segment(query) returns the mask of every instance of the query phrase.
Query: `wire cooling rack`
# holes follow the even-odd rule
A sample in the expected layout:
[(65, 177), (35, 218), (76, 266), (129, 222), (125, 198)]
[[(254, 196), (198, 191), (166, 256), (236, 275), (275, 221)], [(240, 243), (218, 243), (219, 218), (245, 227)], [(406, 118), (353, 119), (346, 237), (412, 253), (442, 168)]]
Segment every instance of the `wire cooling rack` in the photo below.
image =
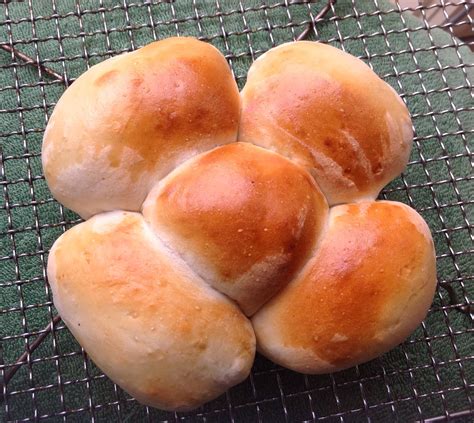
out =
[[(46, 420), (51, 421), (242, 421), (246, 422), (303, 421), (437, 421), (454, 420), (469, 421), (473, 418), (474, 348), (472, 329), (473, 270), (472, 257), (473, 176), (471, 151), (473, 135), (472, 62), (467, 43), (453, 37), (456, 25), (472, 24), (470, 1), (419, 3), (409, 9), (382, 0), (323, 2), (297, 1), (238, 1), (138, 2), (100, 0), (31, 2), (0, 4), (0, 312), (0, 421)], [(193, 35), (215, 44), (225, 55), (241, 87), (251, 61), (276, 44), (305, 37), (329, 43), (359, 56), (399, 92), (411, 111), (416, 133), (413, 153), (407, 171), (384, 190), (380, 197), (405, 202), (419, 211), (429, 223), (437, 248), (439, 287), (429, 315), (413, 336), (399, 347), (375, 361), (333, 375), (305, 376), (283, 369), (258, 356), (250, 377), (242, 384), (193, 413), (168, 413), (139, 405), (98, 370), (56, 315), (46, 277), (45, 267), (49, 248), (60, 234), (81, 220), (54, 201), (46, 186), (40, 164), (41, 139), (50, 113), (63, 90), (90, 66), (120, 52), (132, 50), (151, 41), (172, 35)], [(427, 17), (435, 10), (442, 10), (447, 21), (430, 28)], [(457, 5), (456, 22), (448, 20), (448, 10)], [(420, 21), (411, 17), (412, 10), (420, 16)]]

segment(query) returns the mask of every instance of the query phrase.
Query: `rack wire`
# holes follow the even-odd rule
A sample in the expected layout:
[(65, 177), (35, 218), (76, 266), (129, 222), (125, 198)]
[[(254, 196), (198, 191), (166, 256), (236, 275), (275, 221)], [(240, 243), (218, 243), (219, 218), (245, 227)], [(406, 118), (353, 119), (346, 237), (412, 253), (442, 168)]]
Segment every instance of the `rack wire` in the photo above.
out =
[[(382, 0), (325, 2), (297, 1), (160, 1), (53, 1), (37, 6), (30, 0), (22, 5), (0, 4), (0, 375), (0, 421), (65, 420), (244, 422), (297, 421), (424, 421), (469, 420), (473, 418), (474, 356), (472, 320), (473, 279), (472, 262), (473, 175), (472, 170), (473, 109), (469, 43), (454, 38), (454, 27), (472, 22), (470, 1), (421, 3), (409, 9)], [(259, 356), (248, 380), (193, 413), (167, 413), (138, 404), (100, 372), (55, 314), (45, 269), (48, 251), (57, 236), (81, 220), (56, 202), (46, 187), (40, 163), (41, 140), (49, 115), (62, 92), (88, 67), (113, 55), (171, 35), (192, 35), (215, 44), (225, 54), (240, 87), (252, 60), (277, 44), (306, 37), (333, 44), (362, 58), (399, 92), (411, 110), (415, 129), (414, 150), (406, 172), (382, 191), (381, 198), (402, 201), (417, 209), (429, 223), (437, 249), (439, 288), (427, 318), (412, 337), (395, 350), (369, 363), (332, 375), (306, 376), (287, 371)], [(428, 24), (427, 16), (434, 8), (442, 9), (447, 21), (434, 27)], [(450, 22), (447, 13), (449, 5), (461, 7), (456, 22)], [(418, 10), (422, 20), (414, 21), (409, 12)]]

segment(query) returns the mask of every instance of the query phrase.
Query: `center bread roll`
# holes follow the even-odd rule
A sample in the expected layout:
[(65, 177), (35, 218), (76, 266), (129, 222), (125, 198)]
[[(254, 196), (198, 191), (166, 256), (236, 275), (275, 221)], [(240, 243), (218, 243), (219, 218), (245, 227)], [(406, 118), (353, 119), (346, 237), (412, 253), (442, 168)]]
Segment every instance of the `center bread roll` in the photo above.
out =
[(194, 269), (214, 287), (237, 301), (247, 315), (251, 315), (272, 296), (288, 283), (305, 261), (315, 245), (326, 222), (328, 207), (325, 199), (309, 174), (302, 168), (279, 155), (249, 144), (234, 143), (203, 154), (177, 169), (160, 183), (150, 194), (144, 204), (143, 211), (145, 218), (167, 245), (177, 250)]

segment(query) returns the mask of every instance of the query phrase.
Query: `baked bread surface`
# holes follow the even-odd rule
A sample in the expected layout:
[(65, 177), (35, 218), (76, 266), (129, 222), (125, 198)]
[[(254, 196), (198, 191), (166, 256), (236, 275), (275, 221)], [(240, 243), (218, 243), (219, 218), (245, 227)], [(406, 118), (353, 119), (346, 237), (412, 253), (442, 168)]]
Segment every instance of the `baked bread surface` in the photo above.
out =
[(170, 38), (100, 63), (81, 75), (59, 100), (45, 132), (42, 157), (46, 179), (56, 199), (88, 220), (63, 233), (49, 253), (48, 276), (57, 310), (70, 330), (96, 363), (112, 380), (145, 404), (168, 410), (190, 410), (216, 397), (249, 375), (256, 349), (277, 363), (303, 373), (334, 372), (372, 359), (402, 342), (426, 316), (436, 285), (435, 251), (429, 229), (419, 214), (401, 203), (375, 200), (382, 187), (406, 167), (413, 137), (409, 113), (396, 92), (358, 59), (332, 47), (312, 42), (289, 43), (271, 50), (252, 64), (247, 83), (240, 94), (224, 57), (214, 47), (191, 38)]

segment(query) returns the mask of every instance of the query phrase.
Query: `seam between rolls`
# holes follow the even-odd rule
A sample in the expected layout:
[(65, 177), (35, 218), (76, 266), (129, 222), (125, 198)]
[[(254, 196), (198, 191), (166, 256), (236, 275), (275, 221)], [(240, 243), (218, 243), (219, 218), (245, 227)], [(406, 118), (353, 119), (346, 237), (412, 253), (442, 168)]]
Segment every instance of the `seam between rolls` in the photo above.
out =
[(299, 270), (293, 276), (282, 288), (273, 295), (250, 317), (252, 318), (256, 315), (271, 301), (286, 290), (287, 288), (297, 280), (306, 269), (309, 265), (311, 261), (317, 254), (321, 248), (322, 244), (326, 237), (329, 229), (329, 224), (332, 207), (328, 209), (327, 216), (323, 227), (322, 227), (320, 235), (318, 239), (315, 243), (307, 257), (304, 262), (301, 266)]
[(236, 138), (235, 142), (240, 142), (241, 126), (243, 111), (243, 98), (241, 92), (243, 91), (239, 91), (239, 112), (238, 121)]
[[(348, 204), (357, 203), (368, 201), (377, 201), (377, 198), (381, 191), (382, 191), (383, 187), (379, 190), (378, 190), (376, 194), (372, 195), (361, 196), (353, 201), (346, 201), (334, 203), (329, 206), (328, 197), (323, 189), (318, 182), (313, 172), (314, 168), (315, 167), (305, 166), (293, 160), (290, 156), (282, 154), (277, 150), (267, 146), (263, 146), (255, 143), (255, 141), (237, 141), (240, 143), (245, 143), (264, 150), (277, 155), (291, 162), (292, 164), (310, 175), (311, 179), (324, 197), (328, 205), (330, 210), (334, 207)], [(392, 178), (384, 187), (390, 182), (394, 180)]]
[(188, 262), (178, 251), (173, 248), (160, 237), (158, 233), (145, 218), (141, 212), (139, 212), (143, 219), (144, 223), (146, 227), (155, 239), (157, 241), (175, 258), (185, 265), (188, 270), (198, 279), (213, 290), (223, 296), (235, 305), (244, 316), (249, 320), (250, 319), (243, 311), (236, 301), (223, 292), (215, 288), (207, 279), (191, 266)]
[[(294, 160), (294, 158), (290, 155), (283, 154), (275, 148), (273, 148), (270, 146), (266, 146), (259, 144), (254, 139), (245, 141), (238, 140), (238, 142), (246, 143), (258, 148), (260, 148), (284, 158), (289, 161), (294, 165), (308, 173), (318, 188), (325, 198), (328, 203), (328, 196), (322, 188), (316, 178), (313, 172), (314, 167), (306, 166), (303, 165)], [(276, 124), (270, 122), (273, 126), (280, 130), (283, 130)], [(306, 148), (299, 140), (297, 140), (298, 144), (303, 147)], [(240, 125), (239, 127), (239, 136), (240, 134)]]

